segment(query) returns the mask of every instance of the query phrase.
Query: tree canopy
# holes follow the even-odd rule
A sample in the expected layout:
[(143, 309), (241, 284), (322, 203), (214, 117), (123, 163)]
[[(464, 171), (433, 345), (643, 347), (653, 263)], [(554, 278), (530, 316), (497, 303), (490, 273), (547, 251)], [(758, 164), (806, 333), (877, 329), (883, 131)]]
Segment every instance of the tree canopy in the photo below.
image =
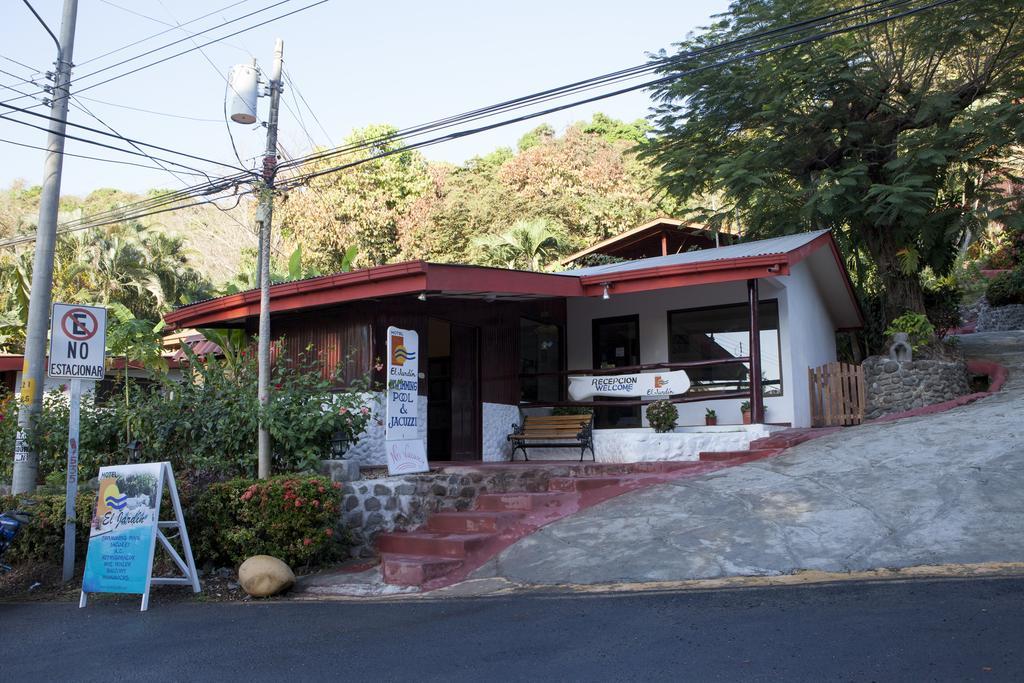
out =
[[(702, 206), (697, 216), (715, 226), (735, 219), (757, 237), (831, 227), (858, 266), (858, 285), (881, 293), (886, 322), (908, 310), (924, 311), (920, 272), (926, 265), (939, 275), (950, 270), (965, 234), (993, 219), (1013, 221), (1002, 184), (1016, 177), (1015, 154), (1024, 129), (1024, 74), (1023, 1), (994, 2), (966, 0), (899, 20), (712, 69), (697, 70), (717, 57), (695, 57), (662, 70), (680, 77), (657, 88), (653, 135), (643, 155), (660, 169), (659, 186), (681, 202), (712, 196), (723, 199), (716, 207)], [(679, 54), (858, 4), (852, 0), (738, 0), (711, 26), (679, 45)]]

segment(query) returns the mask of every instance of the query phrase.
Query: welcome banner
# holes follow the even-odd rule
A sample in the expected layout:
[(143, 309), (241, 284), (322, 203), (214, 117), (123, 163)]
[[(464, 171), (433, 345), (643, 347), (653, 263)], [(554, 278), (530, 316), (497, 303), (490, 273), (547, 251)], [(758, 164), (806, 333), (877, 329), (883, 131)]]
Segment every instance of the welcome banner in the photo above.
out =
[(596, 397), (626, 397), (661, 398), (685, 393), (690, 387), (690, 381), (685, 371), (680, 370), (671, 372), (591, 376), (570, 376), (568, 391), (572, 400), (581, 401)]

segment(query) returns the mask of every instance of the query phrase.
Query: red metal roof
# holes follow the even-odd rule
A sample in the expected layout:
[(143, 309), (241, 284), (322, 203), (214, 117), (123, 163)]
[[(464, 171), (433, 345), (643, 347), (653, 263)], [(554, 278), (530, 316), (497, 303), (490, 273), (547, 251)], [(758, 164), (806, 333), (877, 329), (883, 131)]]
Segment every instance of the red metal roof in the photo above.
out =
[[(618, 294), (788, 275), (792, 266), (823, 248), (832, 252), (835, 269), (843, 282), (856, 318), (863, 324), (863, 317), (838, 248), (830, 233), (823, 231), (785, 238), (753, 242), (694, 253), (702, 258), (661, 257), (555, 274), (465, 265), (437, 264), (420, 261), (384, 265), (347, 273), (341, 273), (292, 282), (276, 284), (271, 287), (271, 314), (320, 308), (354, 301), (423, 293), (451, 296), (467, 295), (534, 298), (559, 298), (601, 296), (606, 282)], [(170, 328), (236, 325), (259, 315), (259, 290), (252, 290), (180, 307), (164, 317)]]

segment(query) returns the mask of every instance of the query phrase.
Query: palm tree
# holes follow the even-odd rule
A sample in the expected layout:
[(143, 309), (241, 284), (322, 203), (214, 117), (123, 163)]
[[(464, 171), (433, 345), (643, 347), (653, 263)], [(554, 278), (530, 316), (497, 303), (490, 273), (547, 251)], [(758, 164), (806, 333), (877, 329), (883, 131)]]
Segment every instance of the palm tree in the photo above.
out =
[(556, 259), (562, 246), (557, 225), (544, 218), (518, 220), (505, 233), (479, 236), (473, 240), (473, 245), (479, 255), (479, 260), (484, 264), (537, 271), (543, 270)]

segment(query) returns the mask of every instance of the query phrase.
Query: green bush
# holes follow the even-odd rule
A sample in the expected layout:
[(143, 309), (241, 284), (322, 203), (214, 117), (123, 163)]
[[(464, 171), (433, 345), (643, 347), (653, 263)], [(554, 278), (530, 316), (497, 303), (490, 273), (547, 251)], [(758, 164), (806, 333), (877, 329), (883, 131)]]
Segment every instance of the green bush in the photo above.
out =
[(948, 331), (959, 327), (961, 321), (959, 308), (963, 293), (961, 288), (954, 278), (944, 278), (932, 284), (926, 285), (923, 292), (925, 309), (927, 318), (934, 326), (939, 337), (945, 336)]
[(647, 417), (650, 424), (658, 433), (671, 432), (677, 424), (678, 416), (678, 410), (675, 405), (666, 400), (659, 400), (651, 403), (647, 409)]
[[(256, 360), (244, 352), (230, 361), (201, 361), (194, 356), (184, 367), (180, 383), (165, 379), (155, 391), (129, 387), (130, 404), (119, 398), (97, 407), (89, 394), (82, 399), (80, 423), (79, 478), (84, 481), (96, 476), (100, 466), (123, 463), (128, 459), (125, 447), (130, 438), (143, 442), (143, 461), (169, 460), (178, 476), (203, 482), (256, 475), (257, 432), (260, 410), (256, 394)], [(357, 442), (373, 412), (364, 404), (368, 383), (360, 380), (342, 392), (331, 391), (333, 378), (315, 360), (289, 364), (281, 353), (272, 373), (272, 400), (265, 413), (273, 444), (274, 470), (289, 472), (316, 470), (318, 460), (329, 456), (332, 435), (343, 432), (351, 445)], [(69, 408), (67, 396), (59, 390), (46, 393), (31, 441), (39, 457), (39, 481), (65, 469)], [(0, 396), (0, 446), (8, 453), (13, 452), (17, 405), (12, 397)], [(0, 457), (0, 481), (11, 481), (11, 459)]]
[[(21, 529), (17, 538), (4, 555), (4, 560), (11, 564), (30, 562), (61, 564), (63, 557), (65, 510), (65, 494), (53, 495), (38, 494), (29, 496), (0, 496), (0, 512), (15, 509), (27, 510), (31, 515), (30, 523)], [(94, 492), (80, 492), (76, 499), (76, 556), (80, 558), (85, 556), (89, 537), (90, 525), (96, 504), (96, 497)]]
[(912, 349), (917, 350), (931, 343), (935, 337), (935, 328), (924, 314), (909, 311), (893, 320), (884, 333), (890, 337), (897, 333), (906, 333)]
[(1016, 304), (1024, 304), (1024, 267), (1020, 267), (1010, 272), (1001, 274), (991, 280), (986, 291), (986, 297), (990, 305), (995, 307)]
[(189, 527), (197, 562), (236, 566), (252, 555), (267, 554), (279, 558), (293, 567), (315, 564), (340, 558), (347, 549), (336, 528), (340, 506), (340, 486), (321, 476), (284, 475), (264, 480), (238, 479), (211, 485), (198, 495), (191, 511)]

